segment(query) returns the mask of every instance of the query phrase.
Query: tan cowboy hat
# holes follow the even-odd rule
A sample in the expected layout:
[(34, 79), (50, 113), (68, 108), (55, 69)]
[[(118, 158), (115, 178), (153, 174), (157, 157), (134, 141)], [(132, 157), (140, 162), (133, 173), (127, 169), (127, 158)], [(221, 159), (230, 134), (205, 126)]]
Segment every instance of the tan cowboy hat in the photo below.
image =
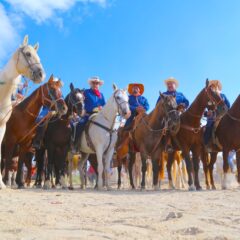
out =
[(218, 88), (219, 91), (223, 90), (222, 89), (222, 85), (220, 81), (218, 80), (210, 80), (209, 82), (209, 86), (214, 86), (212, 87)]
[(177, 89), (179, 85), (179, 84), (178, 80), (173, 77), (170, 77), (164, 81), (167, 86), (168, 81), (169, 82), (171, 82), (175, 83)]
[(142, 95), (144, 91), (144, 85), (139, 83), (132, 83), (128, 85), (128, 90), (129, 94), (132, 94), (133, 90), (133, 87), (137, 86), (140, 90), (140, 95)]
[(90, 85), (94, 82), (100, 83), (99, 84), (101, 87), (104, 83), (104, 81), (99, 78), (100, 77), (95, 76), (90, 78), (89, 77), (88, 82)]

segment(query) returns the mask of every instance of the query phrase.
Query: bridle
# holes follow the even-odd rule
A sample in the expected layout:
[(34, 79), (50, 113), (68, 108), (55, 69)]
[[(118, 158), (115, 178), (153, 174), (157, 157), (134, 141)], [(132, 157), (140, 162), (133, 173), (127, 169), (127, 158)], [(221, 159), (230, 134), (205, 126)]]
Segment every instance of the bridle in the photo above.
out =
[(72, 104), (71, 105), (72, 113), (74, 108), (75, 108), (77, 112), (77, 108), (78, 104), (81, 104), (83, 110), (84, 106), (84, 95), (80, 92), (78, 93), (81, 93), (83, 97), (82, 99), (75, 101), (77, 100), (74, 100), (72, 95), (75, 95), (73, 94), (75, 93), (71, 92), (68, 97), (68, 103)]
[(60, 97), (56, 98), (55, 97), (52, 93), (50, 88), (49, 90), (48, 82), (46, 85), (48, 93), (48, 94), (50, 97), (51, 98), (47, 97), (44, 93), (44, 90), (43, 89), (44, 85), (41, 86), (42, 101), (42, 105), (45, 106), (46, 106), (45, 102), (50, 103), (50, 109), (53, 106), (55, 106), (57, 110), (58, 108), (57, 104), (59, 100), (60, 102), (61, 100), (64, 101), (63, 96), (62, 98), (62, 94)]
[(20, 53), (21, 53), (25, 60), (27, 64), (29, 69), (30, 69), (32, 75), (34, 78), (34, 71), (33, 66), (37, 65), (41, 65), (41, 63), (39, 62), (34, 63), (30, 63), (30, 62), (27, 56), (26, 57), (26, 53), (23, 51), (25, 47), (21, 47), (20, 49), (19, 47), (17, 60), (16, 67), (17, 68), (19, 61)]
[(122, 104), (128, 104), (128, 101), (122, 100), (123, 101), (119, 102), (116, 95), (118, 92), (124, 93), (123, 90), (119, 89), (116, 91), (115, 92), (113, 96), (115, 101), (117, 105), (118, 111), (118, 112), (121, 116), (120, 112), (121, 113), (123, 114), (124, 110), (122, 106)]
[(208, 103), (209, 107), (211, 105), (212, 107), (212, 104), (215, 108), (216, 110), (219, 105), (220, 104), (224, 101), (223, 100), (220, 94), (219, 93), (220, 100), (218, 101), (215, 100), (213, 96), (209, 93), (209, 89), (211, 89), (211, 86), (209, 86), (205, 88), (205, 91), (207, 95), (209, 100), (209, 105)]

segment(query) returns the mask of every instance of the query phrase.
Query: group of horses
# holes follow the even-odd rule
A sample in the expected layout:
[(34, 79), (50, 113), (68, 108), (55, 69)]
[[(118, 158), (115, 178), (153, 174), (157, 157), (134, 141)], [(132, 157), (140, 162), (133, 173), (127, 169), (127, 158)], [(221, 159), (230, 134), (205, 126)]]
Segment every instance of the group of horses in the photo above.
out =
[[(108, 172), (115, 151), (119, 173), (118, 186), (121, 186), (121, 168), (125, 158), (129, 159), (128, 168), (131, 188), (135, 188), (132, 173), (133, 164), (136, 158), (136, 153), (140, 152), (142, 167), (142, 176), (141, 187), (145, 189), (145, 178), (147, 167), (146, 163), (148, 158), (152, 160), (153, 180), (153, 188), (158, 190), (161, 175), (164, 171), (164, 159), (166, 159), (169, 184), (171, 188), (175, 188), (172, 178), (172, 165), (181, 150), (181, 157), (185, 159), (188, 177), (189, 190), (201, 189), (198, 173), (200, 160), (202, 160), (206, 181), (206, 187), (210, 189), (209, 175), (212, 189), (215, 189), (213, 174), (213, 168), (218, 152), (223, 151), (223, 167), (224, 173), (223, 188), (226, 188), (226, 176), (229, 168), (228, 163), (228, 153), (232, 150), (236, 150), (237, 160), (238, 180), (240, 184), (240, 141), (238, 137), (240, 133), (240, 95), (228, 111), (217, 89), (207, 80), (205, 85), (188, 109), (184, 113), (179, 114), (175, 97), (161, 94), (161, 99), (156, 106), (149, 114), (145, 113), (137, 115), (133, 123), (132, 128), (129, 132), (124, 128), (116, 129), (115, 124), (117, 116), (127, 119), (131, 114), (128, 102), (127, 90), (119, 89), (113, 84), (113, 94), (99, 113), (94, 114), (90, 117), (85, 129), (78, 142), (81, 155), (79, 166), (82, 189), (85, 185), (85, 167), (87, 158), (93, 166), (97, 174), (96, 188), (100, 189), (104, 187), (110, 189)], [(81, 117), (85, 114), (84, 105), (84, 97), (83, 90), (76, 88), (70, 83), (70, 93), (63, 99), (61, 90), (62, 84), (61, 80), (57, 79), (52, 75), (47, 82), (39, 87), (28, 97), (18, 104), (12, 104), (11, 95), (19, 83), (21, 74), (36, 83), (41, 83), (45, 77), (44, 69), (37, 54), (38, 44), (33, 47), (28, 44), (28, 37), (25, 37), (23, 43), (14, 54), (0, 74), (0, 133), (1, 155), (0, 188), (4, 188), (5, 184), (9, 184), (10, 178), (9, 173), (12, 168), (14, 156), (18, 156), (16, 183), (19, 188), (23, 188), (25, 183), (22, 170), (24, 162), (28, 169), (26, 181), (30, 186), (31, 178), (31, 168), (32, 158), (34, 153), (37, 166), (36, 187), (42, 187), (43, 177), (44, 175), (44, 188), (48, 189), (56, 184), (66, 187), (65, 174), (69, 175), (70, 181), (69, 187), (73, 190), (72, 175), (72, 157), (67, 158), (68, 154), (73, 155), (71, 151), (71, 144), (72, 130), (69, 124), (75, 113)], [(216, 111), (218, 118), (216, 129), (214, 136), (218, 143), (210, 153), (211, 158), (209, 162), (208, 153), (203, 143), (203, 135), (204, 129), (201, 125), (201, 119), (206, 108)], [(39, 124), (46, 130), (43, 143), (40, 149), (32, 152), (32, 142)], [(43, 106), (48, 106), (52, 111), (39, 122), (35, 122)], [(166, 145), (171, 142), (172, 151), (165, 153)], [(52, 180), (54, 174), (56, 179), (54, 184)], [(121, 154), (123, 148), (126, 154)], [(2, 181), (2, 171), (5, 173)]]

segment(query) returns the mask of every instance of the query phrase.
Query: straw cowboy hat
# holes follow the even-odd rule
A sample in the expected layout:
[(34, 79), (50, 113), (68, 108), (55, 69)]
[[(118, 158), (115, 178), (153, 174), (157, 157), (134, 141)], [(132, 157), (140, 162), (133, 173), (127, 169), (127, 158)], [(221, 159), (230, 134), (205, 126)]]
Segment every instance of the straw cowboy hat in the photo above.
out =
[(99, 84), (100, 86), (104, 84), (104, 81), (99, 78), (100, 77), (95, 76), (90, 78), (89, 77), (88, 82), (90, 85), (94, 82), (100, 83)]
[(220, 91), (222, 90), (222, 85), (220, 81), (218, 80), (210, 80), (209, 82), (209, 86), (212, 86), (216, 88)]
[(136, 85), (140, 90), (140, 95), (142, 95), (144, 91), (144, 85), (139, 83), (132, 83), (128, 85), (128, 90), (129, 94), (132, 94), (133, 93), (133, 89)]
[(179, 84), (178, 80), (173, 77), (170, 77), (164, 81), (166, 85), (170, 82), (171, 82), (175, 83), (176, 87), (176, 89), (179, 85)]

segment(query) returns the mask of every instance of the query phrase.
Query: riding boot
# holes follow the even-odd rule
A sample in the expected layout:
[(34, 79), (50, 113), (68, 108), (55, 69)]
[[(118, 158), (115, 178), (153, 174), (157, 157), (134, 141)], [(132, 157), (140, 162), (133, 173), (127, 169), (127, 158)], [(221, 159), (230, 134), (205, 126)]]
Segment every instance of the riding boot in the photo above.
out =
[(36, 130), (36, 134), (33, 140), (32, 146), (37, 150), (40, 149), (44, 135), (45, 135), (46, 126), (38, 126)]

